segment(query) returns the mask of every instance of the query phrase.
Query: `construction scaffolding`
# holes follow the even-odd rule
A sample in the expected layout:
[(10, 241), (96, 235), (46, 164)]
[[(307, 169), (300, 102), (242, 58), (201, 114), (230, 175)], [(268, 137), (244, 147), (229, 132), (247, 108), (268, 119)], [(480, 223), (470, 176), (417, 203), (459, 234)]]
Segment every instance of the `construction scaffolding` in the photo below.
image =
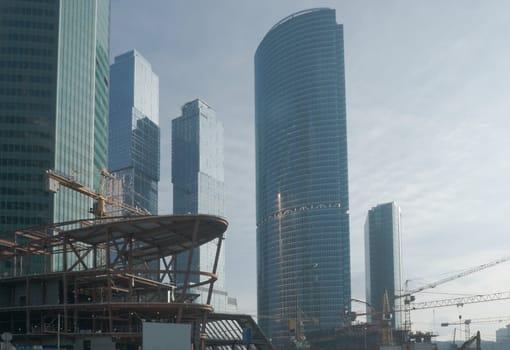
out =
[[(207, 215), (189, 215), (173, 216), (169, 215), (107, 218), (63, 223), (12, 232), (12, 240), (0, 240), (0, 263), (2, 267), (2, 276), (0, 280), (0, 331), (13, 333), (13, 343), (22, 340), (24, 345), (54, 344), (57, 332), (64, 348), (78, 338), (111, 337), (118, 349), (130, 349), (141, 344), (141, 322), (191, 323), (195, 329), (191, 333), (199, 336), (191, 338), (196, 349), (205, 348), (207, 316), (212, 312), (212, 305), (191, 303), (196, 296), (191, 293), (193, 287), (209, 286), (209, 295), (217, 278), (215, 266), (212, 271), (193, 271), (191, 258), (184, 266), (176, 266), (176, 255), (186, 251), (191, 253), (202, 244), (217, 240), (216, 260), (218, 259), (224, 232), (228, 224), (224, 218)], [(196, 283), (190, 283), (192, 275), (206, 276)], [(178, 275), (184, 283), (176, 284)], [(161, 261), (155, 269), (153, 261)]]

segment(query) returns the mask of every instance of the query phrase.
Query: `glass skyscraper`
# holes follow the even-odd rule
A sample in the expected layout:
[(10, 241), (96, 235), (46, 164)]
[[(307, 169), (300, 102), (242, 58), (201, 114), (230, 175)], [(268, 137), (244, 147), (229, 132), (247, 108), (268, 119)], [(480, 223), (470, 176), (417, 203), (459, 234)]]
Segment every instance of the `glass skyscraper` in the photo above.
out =
[(110, 108), (109, 131), (109, 158), (108, 162), (109, 170), (123, 181), (122, 201), (127, 204), (144, 209), (155, 215), (158, 213), (158, 184), (160, 177), (160, 139), (159, 116), (159, 78), (152, 70), (151, 64), (136, 50), (132, 50), (116, 57), (110, 69)]
[[(366, 281), (366, 300), (373, 307), (367, 311), (367, 317), (370, 322), (381, 321), (385, 292), (387, 292), (389, 310), (402, 309), (401, 302), (403, 298), (395, 298), (395, 295), (401, 295), (402, 272), (401, 269), (401, 247), (400, 220), (401, 212), (399, 207), (393, 202), (378, 205), (369, 210), (365, 223), (365, 259)], [(402, 322), (400, 313), (391, 312), (391, 321), (393, 328), (401, 328)]]
[[(215, 111), (206, 103), (199, 98), (185, 104), (182, 108), (182, 115), (172, 121), (172, 172), (173, 194), (173, 206), (175, 214), (208, 214), (224, 216), (224, 142), (223, 138), (224, 128), (222, 123), (217, 119)], [(218, 279), (215, 283), (212, 304), (217, 312), (223, 312), (230, 309), (228, 296), (225, 290), (225, 255), (223, 244), (217, 269)], [(193, 270), (212, 271), (216, 249), (216, 241), (200, 246), (193, 258)], [(199, 288), (195, 292), (201, 294), (196, 302), (205, 303), (207, 290)], [(178, 257), (177, 265), (182, 269), (185, 267), (188, 255), (184, 254)], [(193, 282), (199, 282), (199, 276), (194, 276)]]
[(345, 312), (350, 310), (350, 250), (345, 87), (344, 70), (343, 26), (336, 23), (335, 9), (318, 8), (295, 13), (281, 20), (265, 35), (255, 54), (255, 92), (257, 240), (258, 318), (262, 328), (278, 348), (285, 348), (291, 340), (303, 340), (303, 335), (315, 330), (328, 330), (343, 324)]
[(0, 231), (13, 230), (17, 228), (86, 218), (93, 200), (63, 187), (55, 194), (47, 192), (45, 170), (52, 169), (72, 177), (77, 181), (91, 188), (99, 188), (100, 170), (106, 167), (109, 69), (109, 34), (110, 0), (63, 0), (31, 1), (1, 0), (0, 5)]

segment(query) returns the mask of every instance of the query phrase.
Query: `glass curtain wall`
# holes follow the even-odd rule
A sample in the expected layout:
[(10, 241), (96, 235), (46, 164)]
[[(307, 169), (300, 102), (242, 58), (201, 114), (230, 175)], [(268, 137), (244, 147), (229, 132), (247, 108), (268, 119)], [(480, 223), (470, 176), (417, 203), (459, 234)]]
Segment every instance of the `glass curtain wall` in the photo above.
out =
[(92, 202), (90, 198), (62, 187), (55, 195), (47, 190), (46, 170), (51, 169), (64, 174), (91, 188), (98, 189), (100, 170), (106, 166), (107, 152), (107, 126), (109, 62), (109, 0), (67, 0), (29, 1), (3, 0), (0, 4), (0, 223), (0, 232), (29, 226), (88, 218)]
[(295, 13), (280, 21), (266, 35), (255, 53), (255, 104), (257, 207), (257, 242), (258, 318), (262, 328), (277, 348), (287, 348), (292, 341), (303, 341), (305, 335), (314, 331), (331, 329), (343, 325), (345, 312), (349, 311), (351, 294), (350, 271), (349, 215), (343, 37), (343, 26), (336, 23), (335, 10), (320, 8)]

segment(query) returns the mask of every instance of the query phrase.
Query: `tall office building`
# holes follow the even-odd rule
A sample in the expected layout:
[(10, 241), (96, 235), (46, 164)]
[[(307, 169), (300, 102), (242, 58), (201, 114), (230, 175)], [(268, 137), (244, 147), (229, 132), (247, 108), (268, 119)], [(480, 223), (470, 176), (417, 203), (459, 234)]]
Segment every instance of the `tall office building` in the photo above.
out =
[[(173, 194), (173, 206), (175, 214), (208, 214), (224, 216), (224, 168), (223, 125), (217, 118), (214, 110), (202, 100), (197, 99), (185, 104), (182, 108), (182, 115), (172, 121), (172, 172)], [(230, 310), (235, 299), (229, 298), (225, 290), (225, 252), (224, 245), (221, 250), (217, 272), (219, 278), (214, 285), (214, 293), (212, 303), (216, 311), (220, 312)], [(192, 258), (193, 270), (212, 271), (215, 258), (216, 242), (211, 242), (199, 247), (198, 251)], [(194, 291), (199, 293), (198, 302), (206, 302), (206, 296), (208, 289), (199, 288)], [(187, 255), (181, 255), (177, 263), (182, 270), (186, 265)], [(200, 277), (195, 275), (193, 282), (198, 282)]]
[[(295, 13), (283, 19), (270, 29), (260, 44), (255, 55), (255, 101), (257, 208), (258, 319), (263, 329), (276, 345), (290, 342), (289, 334), (298, 338), (310, 331), (331, 329), (342, 324), (345, 312), (350, 308), (350, 257), (346, 117), (343, 40), (343, 26), (336, 23), (334, 9), (318, 8)], [(294, 320), (309, 320), (298, 324), (293, 330)]]
[(144, 209), (155, 215), (158, 211), (158, 185), (160, 177), (160, 139), (159, 116), (159, 78), (152, 70), (151, 64), (136, 50), (132, 50), (116, 57), (110, 69), (110, 108), (109, 131), (109, 157), (108, 162), (109, 170), (123, 181), (122, 201), (127, 204)]
[(0, 231), (7, 231), (22, 227), (86, 218), (93, 200), (63, 187), (55, 194), (47, 192), (45, 170), (52, 169), (72, 177), (86, 186), (97, 189), (100, 181), (100, 170), (107, 165), (107, 134), (109, 67), (109, 22), (110, 0), (60, 0), (34, 1), (2, 0), (0, 4)]
[[(367, 312), (367, 317), (370, 322), (376, 322), (382, 319), (381, 311), (388, 310), (402, 309), (401, 298), (395, 298), (395, 295), (400, 295), (402, 278), (401, 262), (400, 208), (393, 202), (381, 204), (369, 209), (365, 224), (365, 258), (366, 280), (366, 300), (372, 306)], [(400, 313), (390, 312), (392, 328), (402, 328)], [(387, 294), (387, 309), (384, 308), (385, 300), (385, 294)]]

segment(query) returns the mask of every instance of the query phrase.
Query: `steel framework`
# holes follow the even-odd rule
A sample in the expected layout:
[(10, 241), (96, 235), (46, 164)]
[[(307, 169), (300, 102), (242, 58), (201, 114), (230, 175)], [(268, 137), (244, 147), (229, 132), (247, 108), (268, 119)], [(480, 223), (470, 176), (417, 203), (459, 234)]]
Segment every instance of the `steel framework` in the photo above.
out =
[(510, 292), (501, 292), (497, 293), (487, 294), (481, 295), (477, 295), (465, 297), (447, 299), (437, 300), (415, 303), (412, 306), (412, 310), (424, 309), (440, 307), (453, 306), (461, 306), (465, 304), (477, 303), (502, 300), (506, 299), (510, 299)]
[[(218, 260), (224, 233), (228, 224), (224, 218), (207, 215), (183, 215), (179, 216), (162, 216), (122, 217), (70, 222), (42, 227), (19, 230), (0, 240), (0, 256), (3, 267), (0, 282), (0, 330), (14, 333), (14, 340), (21, 339), (43, 342), (43, 338), (54, 337), (57, 332), (65, 339), (72, 340), (78, 338), (109, 335), (118, 344), (141, 344), (141, 325), (143, 321), (154, 321), (175, 323), (184, 322), (194, 323), (196, 328), (192, 333), (201, 335), (195, 348), (204, 348), (207, 318), (212, 309), (210, 301), (216, 276), (216, 263), (211, 271), (194, 271), (191, 257), (184, 266), (176, 266), (176, 255), (188, 250), (190, 258), (195, 248), (209, 241), (217, 240), (216, 261)], [(209, 287), (209, 295), (207, 304), (191, 303), (196, 296), (192, 288), (205, 285)], [(190, 275), (201, 275), (198, 283), (191, 283)], [(176, 285), (177, 275), (182, 275), (184, 284)], [(161, 261), (159, 268), (151, 267), (154, 260)]]

